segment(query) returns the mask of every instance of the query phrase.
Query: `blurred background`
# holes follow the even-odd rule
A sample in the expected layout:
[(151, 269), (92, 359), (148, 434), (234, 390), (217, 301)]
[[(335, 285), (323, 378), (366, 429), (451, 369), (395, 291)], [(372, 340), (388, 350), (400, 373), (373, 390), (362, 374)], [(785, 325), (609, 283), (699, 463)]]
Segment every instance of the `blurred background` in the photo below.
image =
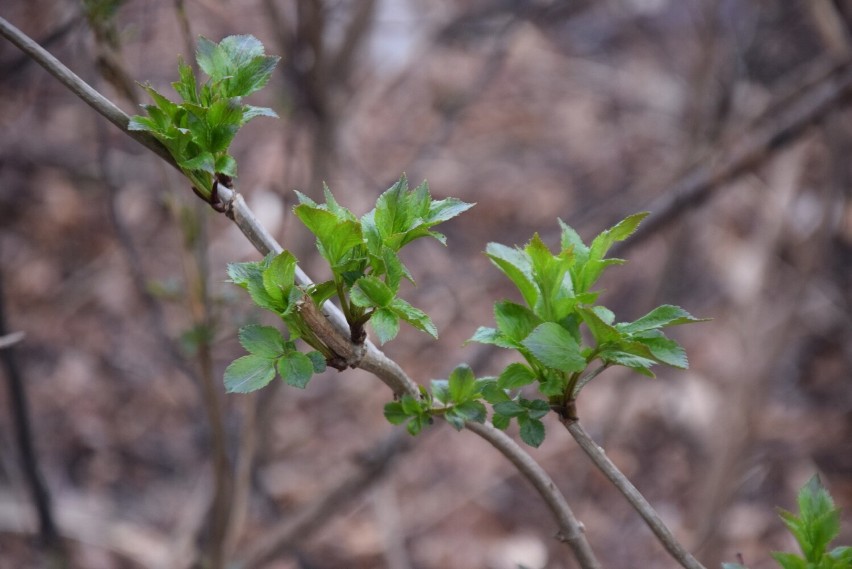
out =
[[(129, 114), (145, 101), (137, 80), (170, 95), (179, 56), (191, 62), (194, 38), (251, 33), (282, 59), (268, 87), (248, 102), (273, 107), (282, 118), (253, 120), (236, 138), (237, 186), (268, 228), (317, 280), (327, 276), (308, 235), (291, 213), (296, 189), (319, 199), (323, 180), (359, 216), (404, 172), (415, 185), (426, 178), (435, 197), (453, 196), (479, 205), (442, 228), (450, 243), (416, 242), (404, 256), (418, 283), (402, 295), (431, 315), (441, 334), (437, 341), (406, 327), (384, 350), (423, 385), (467, 361), (479, 376), (497, 373), (514, 359), (509, 352), (462, 344), (479, 325), (493, 325), (492, 302), (519, 296), (482, 253), (489, 241), (522, 246), (536, 231), (555, 248), (560, 217), (589, 239), (631, 212), (652, 210), (647, 229), (618, 252), (630, 261), (602, 279), (603, 302), (626, 321), (666, 302), (713, 321), (672, 331), (690, 355), (690, 371), (660, 370), (655, 380), (612, 369), (595, 380), (578, 401), (585, 426), (707, 568), (742, 557), (752, 569), (774, 567), (769, 551), (795, 549), (774, 508), (795, 509), (796, 490), (817, 472), (844, 511), (840, 543), (852, 543), (852, 118), (847, 102), (852, 91), (852, 3), (842, 0), (610, 0), (597, 1), (292, 0), (4, 0), (0, 12)], [(381, 412), (391, 393), (371, 376), (359, 371), (318, 375), (304, 391), (276, 385), (249, 396), (224, 394), (222, 370), (242, 353), (235, 331), (248, 321), (273, 322), (226, 280), (226, 264), (260, 258), (234, 225), (194, 197), (185, 179), (99, 116), (6, 40), (0, 40), (0, 276), (4, 333), (25, 332), (24, 340), (5, 350), (0, 410), (0, 568), (45, 567), (49, 544), (60, 544), (71, 568), (199, 567), (269, 552), (268, 568), (575, 568), (547, 508), (507, 461), (478, 438), (440, 423), (415, 440), (394, 437)], [(590, 463), (553, 416), (548, 418), (548, 437), (540, 449), (529, 449), (562, 489), (605, 567), (676, 567), (638, 517)], [(26, 389), (36, 463), (24, 459), (12, 408), (20, 393), (8, 388), (14, 375)], [(34, 463), (49, 494), (52, 516), (37, 516), (32, 489)]]

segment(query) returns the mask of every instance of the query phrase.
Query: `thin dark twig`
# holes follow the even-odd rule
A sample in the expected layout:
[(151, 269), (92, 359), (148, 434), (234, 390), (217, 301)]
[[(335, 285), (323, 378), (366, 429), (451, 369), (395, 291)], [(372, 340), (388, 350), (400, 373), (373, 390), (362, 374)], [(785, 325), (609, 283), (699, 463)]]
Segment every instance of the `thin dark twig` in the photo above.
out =
[[(15, 345), (9, 344), (0, 349), (0, 355), (7, 378), (10, 412), (14, 426), (16, 442), (23, 472), (37, 513), (39, 528), (39, 537), (49, 556), (58, 564), (65, 565), (63, 548), (54, 515), (50, 493), (41, 473), (34, 444), (27, 395), (23, 378), (16, 356)], [(2, 273), (0, 273), (0, 337), (6, 338), (8, 331), (3, 290)]]

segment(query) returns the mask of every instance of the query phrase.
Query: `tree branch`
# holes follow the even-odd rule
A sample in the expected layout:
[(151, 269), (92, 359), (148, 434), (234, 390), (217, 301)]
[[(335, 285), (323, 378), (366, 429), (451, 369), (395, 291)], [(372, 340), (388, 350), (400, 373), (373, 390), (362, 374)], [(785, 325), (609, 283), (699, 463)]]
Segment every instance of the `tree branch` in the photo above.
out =
[(544, 470), (530, 455), (525, 452), (507, 435), (489, 423), (466, 422), (465, 427), (487, 441), (501, 452), (534, 486), (557, 520), (559, 527), (558, 539), (570, 546), (583, 569), (601, 568), (585, 536), (583, 526), (578, 522), (564, 497)]
[[(469, 422), (468, 427), (491, 444), (512, 462), (540, 493), (556, 516), (563, 533), (560, 538), (574, 548), (583, 569), (592, 569), (599, 567), (583, 534), (566, 501), (542, 468), (511, 439), (490, 426)], [(147, 147), (176, 168), (175, 161), (161, 144), (150, 136), (140, 136), (141, 132), (127, 131), (129, 117), (32, 40), (4, 19), (0, 17), (0, 33), (34, 59), (88, 104), (127, 134)], [(219, 194), (228, 215), (238, 226), (259, 252), (263, 254), (282, 252), (282, 248), (266, 229), (262, 226), (239, 194), (220, 185)], [(390, 387), (397, 396), (408, 393), (418, 398), (419, 394), (416, 385), (400, 366), (368, 341), (365, 355), (359, 366), (373, 374)], [(348, 336), (348, 326), (340, 309), (327, 301), (322, 308), (329, 321)], [(300, 285), (305, 286), (313, 282), (298, 266), (295, 277)]]
[(577, 420), (561, 419), (562, 423), (582, 449), (597, 467), (624, 496), (633, 507), (640, 515), (664, 547), (679, 564), (686, 569), (707, 569), (696, 560), (675, 538), (652, 507), (644, 497), (606, 455), (603, 449), (594, 442)]

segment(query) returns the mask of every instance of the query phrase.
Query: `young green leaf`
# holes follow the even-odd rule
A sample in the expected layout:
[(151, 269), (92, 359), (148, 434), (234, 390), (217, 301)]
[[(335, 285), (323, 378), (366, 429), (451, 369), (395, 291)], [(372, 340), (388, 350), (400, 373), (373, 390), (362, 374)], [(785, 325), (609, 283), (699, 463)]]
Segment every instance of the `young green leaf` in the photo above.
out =
[(519, 290), (524, 300), (530, 308), (535, 307), (539, 297), (539, 293), (533, 281), (531, 262), (527, 254), (522, 251), (496, 243), (489, 243), (486, 249), (486, 254), (495, 266), (501, 270), (515, 285)]
[(401, 424), (408, 420), (410, 416), (403, 408), (401, 402), (396, 401), (388, 403), (384, 406), (384, 416), (389, 423), (396, 425)]
[(543, 424), (540, 420), (531, 418), (529, 415), (518, 415), (518, 422), (520, 429), (520, 435), (522, 440), (527, 444), (535, 448), (539, 448), (545, 437), (545, 429)]
[(508, 301), (494, 303), (494, 315), (497, 326), (504, 336), (513, 342), (519, 344), (542, 322), (540, 318), (528, 308)]
[(585, 369), (587, 362), (580, 352), (580, 348), (575, 338), (560, 325), (550, 322), (545, 322), (537, 327), (522, 343), (540, 362), (546, 366), (566, 372), (577, 372)]
[(391, 310), (384, 308), (379, 308), (370, 316), (370, 323), (380, 343), (383, 344), (395, 338), (399, 331), (399, 317)]
[(313, 360), (303, 353), (294, 350), (279, 359), (276, 366), (279, 374), (286, 383), (291, 386), (304, 389), (310, 380), (314, 372), (315, 368)]
[(264, 288), (271, 298), (277, 302), (286, 303), (290, 290), (295, 286), (295, 271), (297, 262), (293, 254), (288, 251), (284, 251), (270, 260), (268, 268), (263, 270), (262, 275), (262, 280)]
[(351, 291), (351, 298), (353, 303), (358, 306), (365, 307), (379, 307), (383, 308), (388, 307), (394, 299), (394, 293), (386, 284), (376, 277), (370, 276), (364, 276), (357, 280)]
[(463, 403), (473, 398), (476, 394), (475, 387), (476, 380), (473, 372), (469, 366), (465, 365), (460, 365), (453, 370), (450, 375), (448, 381), (448, 387), (450, 399), (454, 403), (459, 404)]
[(415, 328), (424, 332), (430, 335), (434, 338), (438, 337), (437, 329), (428, 315), (424, 312), (412, 306), (404, 300), (398, 298), (394, 298), (391, 303), (389, 308), (400, 318)]
[(239, 332), (239, 340), (242, 346), (250, 353), (260, 357), (271, 359), (275, 359), (281, 356), (286, 350), (285, 341), (278, 329), (273, 327), (256, 325), (249, 325), (241, 328)]
[(512, 363), (505, 368), (498, 378), (497, 383), (498, 387), (502, 389), (516, 389), (533, 383), (537, 378), (533, 370), (526, 365), (519, 363)]
[(474, 335), (465, 342), (475, 342), (485, 344), (495, 345), (499, 347), (511, 349), (517, 347), (517, 344), (509, 339), (501, 332), (495, 328), (483, 327), (479, 327), (474, 333)]
[(663, 305), (656, 308), (647, 314), (633, 322), (616, 324), (616, 328), (621, 332), (627, 334), (634, 334), (651, 330), (688, 323), (707, 321), (707, 319), (696, 318), (683, 309), (679, 307), (671, 305)]
[(243, 393), (248, 393), (266, 386), (275, 376), (275, 360), (252, 354), (235, 359), (226, 369), (224, 377), (224, 384), (228, 392)]
[(600, 260), (604, 258), (611, 247), (614, 243), (627, 239), (631, 234), (635, 232), (642, 220), (648, 216), (650, 212), (641, 212), (629, 216), (611, 228), (602, 232), (592, 242), (589, 252), (589, 258), (592, 260)]

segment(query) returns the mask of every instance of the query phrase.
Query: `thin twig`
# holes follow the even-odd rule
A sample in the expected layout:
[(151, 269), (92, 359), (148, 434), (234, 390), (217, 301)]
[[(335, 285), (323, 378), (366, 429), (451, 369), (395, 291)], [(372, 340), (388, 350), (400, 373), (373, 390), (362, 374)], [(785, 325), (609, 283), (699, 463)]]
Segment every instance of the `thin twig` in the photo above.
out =
[(16, 356), (16, 351), (13, 345), (23, 337), (22, 333), (7, 334), (5, 303), (2, 286), (2, 274), (0, 274), (0, 339), (9, 340), (4, 349), (0, 349), (0, 359), (5, 370), (9, 392), (9, 411), (13, 422), (18, 452), (20, 456), (21, 466), (38, 516), (38, 534), (47, 555), (52, 559), (51, 564), (66, 565), (62, 542), (57, 529), (50, 493), (41, 473), (33, 440), (30, 414), (24, 380)]
[(652, 507), (644, 497), (606, 455), (603, 449), (594, 442), (578, 421), (563, 419), (562, 423), (582, 449), (598, 468), (624, 496), (645, 521), (651, 530), (669, 553), (686, 569), (705, 569), (675, 538)]
[[(594, 559), (585, 537), (564, 498), (540, 466), (510, 438), (489, 426), (469, 423), (471, 430), (488, 441), (514, 464), (527, 477), (540, 493), (559, 520), (560, 528), (568, 529), (575, 528), (561, 536), (573, 547), (584, 552), (576, 555), (585, 569), (594, 568), (597, 564), (587, 564)], [(147, 137), (142, 141), (126, 128), (130, 118), (75, 75), (56, 59), (4, 19), (0, 18), (0, 34), (9, 39), (41, 64), (93, 108), (105, 116), (127, 134), (138, 140), (161, 156), (168, 153), (157, 140)], [(239, 194), (220, 186), (220, 199), (228, 205), (228, 215), (262, 254), (283, 251), (281, 247), (257, 219)], [(418, 391), (416, 385), (396, 362), (392, 361), (371, 343), (367, 342), (365, 355), (359, 367), (373, 373), (398, 395), (409, 393), (417, 397)], [(342, 311), (330, 302), (323, 304), (323, 312), (335, 326), (344, 331), (348, 330)], [(296, 280), (303, 286), (312, 282), (302, 270), (297, 267)], [(174, 159), (169, 155), (166, 161), (175, 166)]]
[(51, 54), (5, 19), (0, 16), (0, 35), (6, 38), (43, 67), (87, 104), (102, 115), (128, 135), (159, 156), (172, 166), (179, 169), (174, 159), (166, 148), (148, 133), (141, 131), (129, 131), (127, 127), (130, 119), (128, 115), (75, 74)]

